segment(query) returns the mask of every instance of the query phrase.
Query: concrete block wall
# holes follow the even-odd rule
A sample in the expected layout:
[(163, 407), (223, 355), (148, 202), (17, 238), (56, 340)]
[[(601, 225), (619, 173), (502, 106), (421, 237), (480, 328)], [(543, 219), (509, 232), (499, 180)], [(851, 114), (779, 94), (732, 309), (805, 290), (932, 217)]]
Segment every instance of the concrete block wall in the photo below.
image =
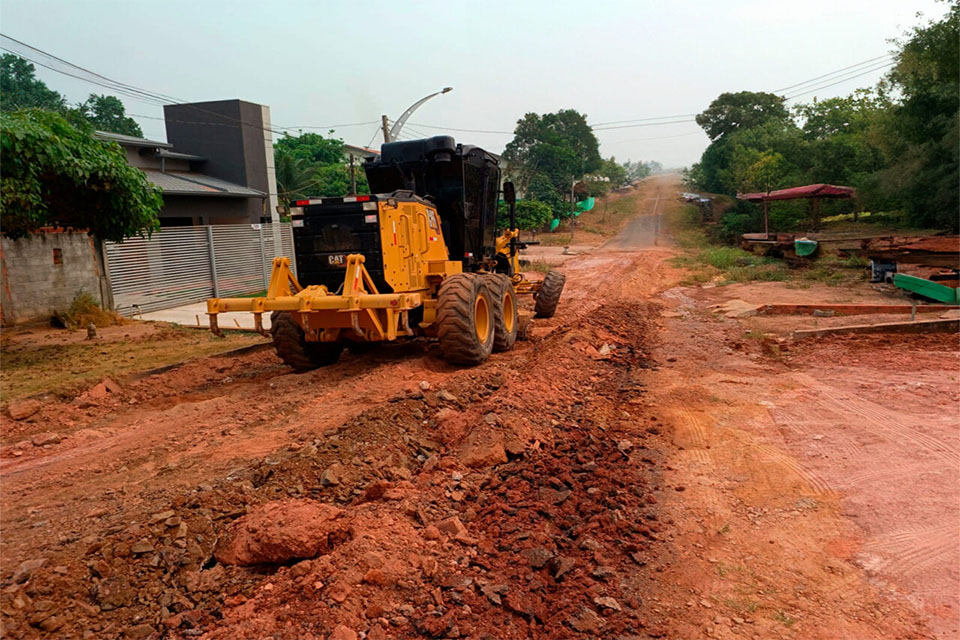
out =
[[(49, 318), (55, 311), (67, 309), (74, 298), (81, 291), (86, 291), (101, 303), (102, 308), (110, 308), (109, 291), (104, 275), (96, 240), (84, 232), (62, 231), (35, 234), (15, 240), (0, 237), (0, 315), (5, 326)], [(59, 265), (55, 257), (55, 248), (59, 256)]]

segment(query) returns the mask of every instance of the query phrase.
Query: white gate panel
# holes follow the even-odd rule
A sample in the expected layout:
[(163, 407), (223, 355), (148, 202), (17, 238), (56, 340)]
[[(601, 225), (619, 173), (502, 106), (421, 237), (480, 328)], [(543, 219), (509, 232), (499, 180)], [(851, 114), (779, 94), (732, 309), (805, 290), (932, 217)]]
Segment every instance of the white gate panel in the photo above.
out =
[[(274, 254), (273, 226), (266, 224), (243, 224), (163, 228), (149, 239), (130, 238), (120, 244), (109, 242), (104, 243), (116, 310), (123, 315), (135, 315), (204, 301), (211, 297), (226, 297), (256, 294), (267, 290)], [(292, 228), (289, 223), (280, 223), (281, 254), (291, 258), (291, 266), (296, 274)]]

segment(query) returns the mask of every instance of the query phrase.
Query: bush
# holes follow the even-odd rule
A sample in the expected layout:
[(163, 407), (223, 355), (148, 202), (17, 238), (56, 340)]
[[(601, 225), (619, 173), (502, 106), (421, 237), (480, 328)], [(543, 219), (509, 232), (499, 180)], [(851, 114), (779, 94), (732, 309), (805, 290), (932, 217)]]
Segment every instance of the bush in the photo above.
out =
[(114, 312), (101, 309), (98, 302), (92, 295), (85, 291), (79, 291), (66, 311), (55, 313), (54, 317), (57, 323), (68, 329), (80, 329), (85, 328), (91, 323), (98, 327), (112, 326), (121, 323), (122, 319)]
[[(535, 230), (547, 224), (553, 216), (553, 211), (549, 206), (541, 202), (530, 200), (517, 200), (516, 205), (517, 228), (524, 230)], [(498, 228), (505, 229), (509, 226), (509, 206), (505, 203), (500, 203), (498, 214)]]
[(105, 143), (93, 138), (89, 125), (74, 126), (58, 114), (35, 109), (0, 114), (0, 147), (3, 157), (2, 190), (0, 194), (0, 218), (4, 235), (15, 239), (45, 227), (68, 227), (87, 230), (102, 239), (120, 242), (125, 238), (159, 228), (158, 213), (163, 204), (159, 189), (150, 185), (142, 171), (128, 165), (125, 153), (116, 143)]

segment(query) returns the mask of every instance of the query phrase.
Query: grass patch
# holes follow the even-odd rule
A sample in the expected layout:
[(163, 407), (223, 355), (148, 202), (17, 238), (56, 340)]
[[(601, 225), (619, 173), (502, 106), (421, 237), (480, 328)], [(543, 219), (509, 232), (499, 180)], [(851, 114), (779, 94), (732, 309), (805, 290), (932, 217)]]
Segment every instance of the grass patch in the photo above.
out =
[(779, 621), (785, 626), (789, 628), (796, 622), (796, 618), (794, 618), (789, 615), (782, 610), (778, 610), (772, 615), (773, 619)]
[(535, 260), (524, 266), (524, 270), (537, 272), (538, 273), (545, 274), (552, 270), (554, 267), (541, 258)]
[(692, 272), (687, 281), (692, 284), (700, 284), (711, 281), (720, 284), (760, 281), (784, 281), (789, 279), (791, 273), (783, 262), (775, 259), (758, 256), (735, 247), (708, 246), (699, 248), (690, 248), (686, 254), (672, 259), (674, 265), (688, 269)]
[(807, 289), (815, 282), (831, 286), (843, 286), (866, 280), (869, 260), (858, 256), (843, 258), (836, 256), (827, 256), (814, 260), (807, 267), (791, 268), (783, 260), (757, 255), (736, 247), (715, 245), (710, 243), (701, 222), (698, 208), (690, 205), (667, 215), (667, 226), (675, 242), (687, 252), (671, 260), (673, 265), (689, 270), (681, 285), (700, 285), (710, 282), (720, 285), (751, 282), (786, 282), (789, 288)]
[(759, 602), (745, 597), (732, 597), (730, 598), (725, 598), (724, 601), (725, 606), (734, 611), (743, 614), (748, 614), (756, 612), (759, 607)]
[(549, 233), (538, 234), (537, 239), (540, 241), (541, 245), (550, 246), (569, 246), (572, 241), (571, 235), (568, 233)]
[(264, 341), (257, 333), (226, 331), (226, 338), (217, 338), (207, 331), (174, 327), (164, 327), (157, 331), (146, 333), (137, 338), (72, 342), (64, 344), (36, 343), (18, 340), (16, 335), (5, 335), (1, 346), (3, 366), (0, 372), (0, 393), (5, 404), (15, 399), (40, 393), (70, 394), (106, 377), (118, 378), (157, 367), (206, 356)]

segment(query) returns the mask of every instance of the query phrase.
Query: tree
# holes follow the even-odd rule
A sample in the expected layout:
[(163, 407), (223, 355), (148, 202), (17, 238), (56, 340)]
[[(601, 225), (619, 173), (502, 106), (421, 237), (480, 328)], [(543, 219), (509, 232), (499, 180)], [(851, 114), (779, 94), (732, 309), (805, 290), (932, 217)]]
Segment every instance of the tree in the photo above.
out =
[[(312, 195), (327, 197), (343, 196), (351, 193), (351, 187), (349, 167), (344, 161), (336, 163), (320, 165), (313, 172), (313, 185), (306, 190)], [(368, 193), (369, 189), (362, 167), (356, 167), (355, 172), (358, 193)]]
[(44, 82), (36, 78), (34, 65), (14, 54), (3, 54), (0, 58), (0, 111), (12, 111), (23, 108), (38, 108), (56, 112), (64, 113), (67, 109), (66, 99), (59, 93), (48, 88)]
[(281, 151), (275, 151), (275, 171), (277, 187), (281, 202), (288, 200), (307, 198), (307, 188), (311, 186), (314, 167), (302, 158), (295, 158), (289, 153)]
[[(543, 226), (554, 217), (553, 210), (546, 204), (533, 200), (517, 200), (515, 209), (517, 228), (524, 230), (534, 230)], [(500, 203), (498, 217), (499, 226), (505, 229), (509, 222), (509, 209), (507, 203)]]
[(899, 104), (893, 107), (885, 131), (885, 143), (890, 165), (882, 174), (888, 192), (896, 195), (914, 224), (958, 228), (958, 195), (960, 176), (957, 139), (960, 135), (960, 13), (960, 2), (951, 2), (944, 18), (912, 29), (905, 42), (901, 42), (896, 64), (888, 76), (889, 81), (903, 96)]
[(736, 93), (723, 93), (714, 100), (706, 110), (696, 116), (696, 121), (706, 132), (712, 141), (740, 130), (747, 129), (760, 125), (769, 120), (785, 122), (791, 118), (784, 104), (784, 98), (770, 93), (741, 91)]
[(615, 189), (621, 187), (627, 183), (627, 171), (625, 167), (616, 162), (615, 158), (612, 157), (603, 161), (598, 173), (601, 177), (606, 178), (609, 182), (610, 187)]
[[(310, 196), (330, 197), (348, 195), (351, 191), (350, 169), (345, 160), (344, 142), (340, 139), (325, 137), (319, 134), (309, 133), (298, 136), (283, 135), (274, 145), (278, 188), (285, 199), (293, 199)], [(369, 189), (365, 174), (359, 162), (354, 170), (357, 193), (367, 193)]]
[(654, 165), (660, 166), (659, 163), (650, 162), (650, 163), (638, 162), (634, 163), (629, 160), (623, 164), (626, 173), (627, 181), (631, 182), (648, 177), (651, 173)]
[(571, 109), (541, 115), (529, 113), (517, 122), (514, 138), (506, 147), (503, 155), (509, 165), (521, 192), (525, 192), (536, 175), (544, 175), (551, 181), (559, 194), (568, 191), (571, 180), (599, 170), (602, 162), (599, 152), (599, 143), (586, 121), (586, 116)]
[(37, 108), (9, 113), (0, 113), (0, 150), (3, 156), (3, 173), (0, 185), (0, 223), (6, 236), (16, 239), (44, 227), (69, 227), (86, 230), (102, 239), (119, 242), (128, 237), (159, 229), (158, 213), (163, 204), (159, 189), (149, 184), (143, 172), (128, 165), (124, 151), (116, 143), (106, 143), (93, 138), (90, 125), (75, 126), (58, 114)]
[(533, 200), (544, 204), (550, 208), (553, 213), (553, 217), (560, 218), (568, 217), (570, 214), (570, 204), (564, 200), (564, 196), (559, 193), (553, 184), (545, 174), (535, 174), (528, 186), (526, 190), (527, 199)]
[(138, 137), (144, 137), (141, 128), (133, 118), (126, 116), (124, 104), (114, 96), (91, 94), (87, 100), (78, 106), (79, 113), (97, 130)]
[(752, 162), (743, 167), (738, 176), (741, 187), (745, 192), (756, 191), (768, 192), (777, 189), (786, 173), (786, 163), (781, 153), (769, 150), (753, 153)]
[(292, 136), (285, 133), (274, 145), (276, 153), (288, 153), (291, 157), (302, 159), (311, 164), (331, 164), (343, 162), (344, 152), (343, 141), (332, 137), (326, 138), (320, 134), (312, 133), (306, 133), (298, 136)]

